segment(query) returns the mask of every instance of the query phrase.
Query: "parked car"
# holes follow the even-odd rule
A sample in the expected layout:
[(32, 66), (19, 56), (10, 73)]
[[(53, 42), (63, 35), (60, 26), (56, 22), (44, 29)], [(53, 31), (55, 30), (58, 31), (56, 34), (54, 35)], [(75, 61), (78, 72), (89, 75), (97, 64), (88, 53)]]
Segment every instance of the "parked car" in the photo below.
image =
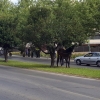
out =
[(100, 67), (100, 52), (91, 52), (89, 53), (88, 53), (83, 56), (76, 57), (74, 60), (77, 65), (85, 64), (88, 65), (96, 65)]

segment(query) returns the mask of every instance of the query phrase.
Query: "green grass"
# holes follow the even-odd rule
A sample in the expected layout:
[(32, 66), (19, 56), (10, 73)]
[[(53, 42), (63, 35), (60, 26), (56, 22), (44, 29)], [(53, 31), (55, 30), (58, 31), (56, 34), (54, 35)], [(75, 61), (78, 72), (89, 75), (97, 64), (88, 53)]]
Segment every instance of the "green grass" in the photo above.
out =
[(54, 66), (56, 67), (50, 68), (50, 66), (49, 65), (39, 64), (34, 63), (30, 62), (24, 62), (9, 60), (8, 62), (4, 62), (1, 58), (0, 63), (0, 65), (11, 66), (15, 67), (28, 69), (37, 70), (49, 72), (57, 73), (69, 75), (74, 75), (84, 77), (95, 78), (100, 79), (100, 70), (95, 69), (83, 68), (72, 68), (58, 67)]

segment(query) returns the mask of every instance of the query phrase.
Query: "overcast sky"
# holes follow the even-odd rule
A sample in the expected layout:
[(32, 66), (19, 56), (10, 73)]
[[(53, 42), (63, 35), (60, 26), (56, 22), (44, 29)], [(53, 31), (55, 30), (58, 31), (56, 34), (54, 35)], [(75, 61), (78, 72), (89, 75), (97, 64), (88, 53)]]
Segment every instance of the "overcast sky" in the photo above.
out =
[(19, 1), (17, 0), (10, 0), (14, 3), (17, 3)]

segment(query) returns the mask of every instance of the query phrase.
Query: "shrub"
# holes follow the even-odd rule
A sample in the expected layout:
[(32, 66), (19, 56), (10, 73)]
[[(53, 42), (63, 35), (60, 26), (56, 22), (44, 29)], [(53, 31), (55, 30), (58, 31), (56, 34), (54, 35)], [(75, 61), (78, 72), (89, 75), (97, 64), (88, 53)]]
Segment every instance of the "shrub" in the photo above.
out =
[(72, 53), (72, 54), (71, 58), (74, 59), (76, 57), (85, 55), (87, 52), (76, 52)]
[(14, 55), (20, 55), (20, 52), (11, 52), (13, 56)]

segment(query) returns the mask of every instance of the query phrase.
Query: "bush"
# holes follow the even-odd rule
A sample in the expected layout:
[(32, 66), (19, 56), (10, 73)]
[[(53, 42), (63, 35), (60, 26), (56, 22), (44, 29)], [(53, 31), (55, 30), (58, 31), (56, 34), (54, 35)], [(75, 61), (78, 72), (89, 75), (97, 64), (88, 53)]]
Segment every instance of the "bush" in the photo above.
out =
[(14, 55), (20, 55), (20, 52), (11, 52), (13, 56)]
[(74, 59), (76, 57), (85, 55), (87, 52), (75, 52), (73, 53), (72, 54), (71, 59)]
[(40, 52), (40, 56), (43, 57), (50, 58), (50, 54), (46, 54), (42, 52)]

